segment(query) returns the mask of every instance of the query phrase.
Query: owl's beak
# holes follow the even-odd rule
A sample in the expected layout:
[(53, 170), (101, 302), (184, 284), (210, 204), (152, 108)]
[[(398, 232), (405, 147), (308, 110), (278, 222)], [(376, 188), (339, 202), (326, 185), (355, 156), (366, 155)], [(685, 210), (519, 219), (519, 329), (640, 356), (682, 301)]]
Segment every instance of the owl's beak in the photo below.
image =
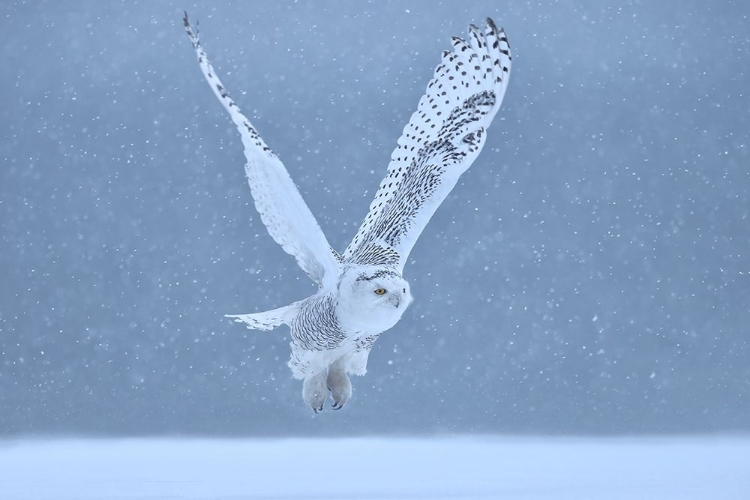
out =
[(395, 295), (391, 297), (390, 302), (395, 306), (393, 307), (397, 308), (399, 307), (401, 302), (401, 298), (399, 296)]

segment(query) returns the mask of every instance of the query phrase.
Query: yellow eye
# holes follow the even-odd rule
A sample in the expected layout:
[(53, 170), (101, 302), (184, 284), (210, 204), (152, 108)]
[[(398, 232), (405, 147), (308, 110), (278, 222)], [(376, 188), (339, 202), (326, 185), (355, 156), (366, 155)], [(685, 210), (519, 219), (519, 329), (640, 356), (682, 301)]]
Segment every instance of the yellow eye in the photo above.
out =
[(381, 296), (385, 294), (386, 292), (387, 291), (383, 288), (379, 288), (373, 291), (377, 295)]

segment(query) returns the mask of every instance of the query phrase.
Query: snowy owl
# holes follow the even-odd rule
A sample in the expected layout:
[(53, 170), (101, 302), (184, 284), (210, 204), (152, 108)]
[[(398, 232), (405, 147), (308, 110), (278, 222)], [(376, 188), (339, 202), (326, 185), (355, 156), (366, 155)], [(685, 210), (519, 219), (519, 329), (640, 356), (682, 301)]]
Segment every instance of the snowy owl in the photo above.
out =
[(408, 256), (419, 236), (436, 210), (479, 154), (485, 144), (486, 132), (501, 104), (507, 87), (511, 65), (510, 47), (505, 31), (488, 18), (484, 30), (470, 25), (468, 40), (452, 37), (452, 51), (445, 51), (432, 79), (397, 144), (383, 180), (356, 235), (342, 255), (333, 250), (279, 158), (263, 141), (254, 127), (229, 95), (210, 63), (199, 39), (198, 26), (193, 29), (185, 12), (184, 26), (194, 48), (203, 75), (239, 130), (246, 158), (245, 171), (257, 211), (271, 236), (319, 286), (318, 292), (310, 297), (271, 311), (227, 316), (251, 329), (270, 330), (286, 323), (291, 331), (291, 357), (288, 364), (295, 378), (303, 380), (303, 399), (315, 413), (321, 411), (330, 391), (333, 409), (341, 409), (353, 395), (349, 374), (364, 375), (371, 348), (381, 333), (391, 328), (397, 323), (412, 300), (409, 284), (402, 275)]

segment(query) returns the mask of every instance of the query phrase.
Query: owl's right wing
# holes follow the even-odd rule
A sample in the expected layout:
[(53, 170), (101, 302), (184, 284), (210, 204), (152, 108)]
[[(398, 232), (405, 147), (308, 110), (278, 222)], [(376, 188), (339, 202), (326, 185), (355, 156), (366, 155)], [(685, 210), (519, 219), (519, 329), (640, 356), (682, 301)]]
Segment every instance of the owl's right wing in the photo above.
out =
[(344, 262), (392, 266), (401, 273), (411, 250), (431, 217), (456, 184), (461, 174), (467, 170), (483, 148), (488, 128), (501, 104), (507, 87), (511, 64), (510, 48), (504, 31), (488, 19), (484, 31), (471, 25), (468, 40), (453, 37), (453, 50), (444, 52), (442, 62), (436, 69), (424, 95), (398, 141), (398, 146), (392, 154), (386, 177), (382, 181), (363, 223), (343, 255)]
[(272, 150), (266, 145), (250, 122), (230, 96), (214, 71), (200, 42), (197, 27), (193, 31), (186, 13), (182, 22), (194, 48), (203, 74), (215, 94), (230, 116), (240, 133), (247, 162), (245, 168), (248, 181), (256, 207), (270, 235), (286, 252), (294, 257), (301, 268), (315, 281), (322, 286), (334, 284), (339, 274), (340, 258), (331, 247), (316, 220), (301, 196), (283, 164)]

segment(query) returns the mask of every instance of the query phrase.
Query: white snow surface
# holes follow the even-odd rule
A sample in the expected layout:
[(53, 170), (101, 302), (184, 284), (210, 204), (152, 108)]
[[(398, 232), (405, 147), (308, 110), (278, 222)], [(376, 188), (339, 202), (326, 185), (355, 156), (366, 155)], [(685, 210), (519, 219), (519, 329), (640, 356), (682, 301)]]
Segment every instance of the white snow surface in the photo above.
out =
[(305, 499), (388, 499), (663, 499), (750, 499), (750, 437), (561, 438), (488, 436), (484, 437), (285, 439), (82, 439), (14, 440), (0, 442), (0, 499), (218, 499), (225, 500), (262, 499), (286, 500)]

